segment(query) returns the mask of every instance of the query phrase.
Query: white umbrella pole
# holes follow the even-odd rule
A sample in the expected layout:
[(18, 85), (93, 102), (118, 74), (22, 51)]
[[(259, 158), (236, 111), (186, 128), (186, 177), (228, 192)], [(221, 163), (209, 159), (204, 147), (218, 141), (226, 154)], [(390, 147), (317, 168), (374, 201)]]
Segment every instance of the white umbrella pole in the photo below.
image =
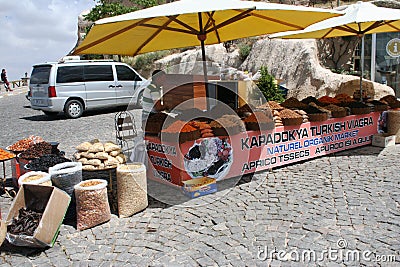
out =
[(364, 35), (362, 35), (361, 44), (361, 65), (360, 82), (360, 100), (362, 103), (363, 99), (363, 95), (362, 82), (364, 70)]

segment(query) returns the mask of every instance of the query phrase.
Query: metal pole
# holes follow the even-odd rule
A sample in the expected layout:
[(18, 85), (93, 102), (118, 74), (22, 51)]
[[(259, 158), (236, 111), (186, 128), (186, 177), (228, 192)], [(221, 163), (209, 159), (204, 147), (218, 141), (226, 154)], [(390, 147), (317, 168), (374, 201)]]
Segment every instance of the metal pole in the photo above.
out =
[(362, 82), (364, 70), (364, 35), (362, 35), (361, 46), (361, 65), (360, 82), (360, 99), (361, 103), (363, 101), (363, 97)]
[(207, 67), (206, 63), (205, 44), (206, 36), (204, 32), (203, 25), (202, 16), (201, 12), (198, 13), (199, 27), (199, 31), (198, 40), (199, 38), (201, 44), (202, 58), (203, 68), (204, 80), (204, 84), (206, 95), (206, 109), (209, 110), (210, 108), (209, 94), (208, 87)]
[(398, 77), (399, 67), (398, 69), (399, 65), (399, 57), (397, 57), (396, 64), (397, 62), (396, 66), (395, 81), (395, 95), (397, 98), (399, 94), (398, 91)]
[(375, 82), (376, 66), (376, 35), (375, 33), (370, 37), (372, 37), (371, 42), (371, 81)]
[(202, 16), (200, 12), (198, 14), (199, 23), (200, 35), (198, 35), (198, 39), (200, 40), (201, 46), (202, 57), (203, 65), (203, 69), (205, 82), (207, 82), (208, 81), (207, 74), (206, 58), (205, 51), (205, 42), (206, 37), (204, 33), (202, 18)]

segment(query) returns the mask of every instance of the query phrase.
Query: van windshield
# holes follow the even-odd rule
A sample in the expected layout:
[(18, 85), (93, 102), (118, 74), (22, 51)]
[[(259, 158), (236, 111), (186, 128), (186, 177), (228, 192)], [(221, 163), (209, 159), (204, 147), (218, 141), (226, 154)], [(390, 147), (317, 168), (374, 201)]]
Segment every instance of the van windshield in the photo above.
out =
[(43, 66), (35, 66), (32, 71), (30, 79), (30, 83), (35, 84), (48, 84), (49, 82), (50, 71), (52, 66), (50, 65), (45, 65)]

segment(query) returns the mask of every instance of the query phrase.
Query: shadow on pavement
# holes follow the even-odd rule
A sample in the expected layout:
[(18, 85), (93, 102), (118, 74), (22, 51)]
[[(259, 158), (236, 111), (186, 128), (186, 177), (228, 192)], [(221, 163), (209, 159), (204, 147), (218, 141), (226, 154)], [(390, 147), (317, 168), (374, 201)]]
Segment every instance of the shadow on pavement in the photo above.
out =
[[(148, 208), (166, 208), (177, 205), (187, 207), (191, 207), (209, 204), (214, 201), (217, 201), (229, 193), (235, 187), (251, 182), (255, 173), (253, 173), (239, 177), (235, 177), (216, 182), (218, 190), (216, 193), (193, 199), (186, 196), (179, 187), (151, 180), (148, 180), (148, 188), (149, 204)], [(339, 152), (327, 155), (321, 155), (321, 157), (325, 157), (325, 156), (333, 158), (338, 157), (365, 156), (370, 156), (377, 157), (382, 152), (383, 148), (382, 148), (369, 145), (365, 146)], [(301, 161), (283, 166), (277, 168), (282, 168), (303, 163), (307, 161)], [(257, 183), (263, 183), (263, 181), (254, 181)]]
[(38, 256), (43, 252), (47, 250), (49, 248), (37, 248), (27, 247), (15, 246), (11, 244), (10, 244), (6, 239), (0, 247), (0, 250), (3, 252), (14, 254), (19, 254), (22, 256)]
[(148, 180), (147, 189), (149, 204), (148, 208), (168, 208), (173, 206), (178, 205), (186, 207), (192, 207), (204, 205), (209, 204), (212, 202), (217, 201), (223, 197), (227, 194), (229, 194), (229, 190), (233, 189), (235, 186), (244, 184), (249, 183), (252, 179), (254, 174), (250, 174), (240, 177), (235, 177), (216, 182), (218, 190), (216, 193), (207, 195), (197, 198), (191, 198), (187, 196), (182, 192), (181, 188), (173, 185), (166, 184), (152, 180)]
[(372, 146), (373, 145), (368, 145), (360, 147), (359, 147), (342, 151), (334, 153), (325, 156), (332, 157), (353, 156), (378, 156), (384, 149), (384, 148)]
[[(44, 114), (30, 116), (22, 117), (20, 119), (32, 121), (53, 121), (68, 120), (70, 119), (63, 114), (64, 113), (59, 113), (59, 114), (52, 116), (48, 116)], [(121, 111), (125, 111), (128, 107), (118, 107), (116, 108), (97, 109), (95, 110), (85, 111), (82, 116), (82, 118), (86, 117), (90, 117), (100, 115), (114, 113)]]

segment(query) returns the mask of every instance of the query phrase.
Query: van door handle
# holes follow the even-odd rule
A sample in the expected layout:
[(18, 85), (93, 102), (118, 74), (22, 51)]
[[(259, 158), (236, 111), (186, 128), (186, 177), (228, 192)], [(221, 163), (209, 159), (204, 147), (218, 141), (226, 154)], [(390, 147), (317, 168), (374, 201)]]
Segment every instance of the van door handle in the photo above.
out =
[(115, 86), (114, 85), (110, 85), (107, 87), (111, 88), (115, 88)]
[(122, 88), (124, 86), (120, 85), (115, 86), (118, 88)]

